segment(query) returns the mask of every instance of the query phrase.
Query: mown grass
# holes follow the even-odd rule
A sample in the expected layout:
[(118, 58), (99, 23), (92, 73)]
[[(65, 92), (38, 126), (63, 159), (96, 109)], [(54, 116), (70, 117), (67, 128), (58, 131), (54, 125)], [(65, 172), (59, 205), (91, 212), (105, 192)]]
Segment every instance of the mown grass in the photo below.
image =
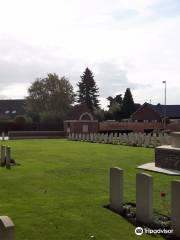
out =
[[(134, 232), (135, 227), (129, 223), (122, 217), (103, 207), (109, 203), (108, 189), (109, 187), (109, 168), (113, 166), (117, 166), (125, 169), (125, 201), (131, 202), (135, 202), (135, 181), (136, 173), (141, 171), (135, 168), (139, 165), (154, 160), (154, 154), (152, 149), (138, 148), (114, 145), (94, 144), (82, 142), (74, 142), (63, 140), (20, 140), (8, 142), (12, 148), (12, 157), (21, 165), (12, 167), (10, 171), (0, 167), (0, 215), (7, 215), (11, 217), (16, 226), (16, 240), (80, 240), (97, 239), (101, 240), (138, 239)], [(168, 211), (170, 182), (173, 179), (180, 179), (180, 177), (172, 177), (155, 173), (151, 173), (154, 178), (154, 206), (156, 210), (167, 215)], [(166, 192), (168, 200), (163, 203), (160, 194), (161, 191)], [(156, 237), (144, 235), (140, 239), (151, 239)], [(160, 235), (155, 239), (163, 239)]]

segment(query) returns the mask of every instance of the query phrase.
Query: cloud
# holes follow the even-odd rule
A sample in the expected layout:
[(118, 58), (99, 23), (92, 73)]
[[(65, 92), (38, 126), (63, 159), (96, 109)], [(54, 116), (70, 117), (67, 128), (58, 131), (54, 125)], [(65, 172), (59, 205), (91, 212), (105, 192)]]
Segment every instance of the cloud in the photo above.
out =
[(97, 79), (100, 87), (101, 96), (106, 98), (111, 95), (111, 96), (115, 96), (117, 94), (124, 94), (126, 88), (130, 88), (133, 90), (141, 88), (146, 88), (150, 86), (147, 84), (130, 82), (128, 78), (128, 70), (126, 70), (126, 64), (129, 68), (130, 65), (126, 63), (124, 66), (119, 65), (112, 61), (110, 62), (105, 62), (98, 64), (96, 64), (97, 68), (96, 69), (97, 74), (96, 75), (96, 81)]
[(179, 98), (179, 92), (178, 88), (180, 71), (179, 65), (180, 59), (180, 27), (179, 29), (180, 19), (179, 15), (180, 5), (178, 0), (104, 0), (93, 1), (85, 0), (70, 1), (62, 0), (33, 1), (13, 0), (1, 1), (0, 30), (0, 94), (6, 97), (23, 97), (26, 93), (26, 87), (38, 77), (43, 77), (49, 72), (55, 72), (60, 76), (64, 75), (69, 78), (75, 88), (79, 80), (82, 73), (87, 66), (92, 69), (101, 91), (101, 97), (105, 98), (110, 95), (114, 95), (118, 93), (123, 93), (127, 87), (131, 88), (136, 101), (144, 102), (151, 98), (159, 102), (163, 102), (162, 80), (166, 79), (169, 84), (168, 101), (171, 103), (177, 103)]

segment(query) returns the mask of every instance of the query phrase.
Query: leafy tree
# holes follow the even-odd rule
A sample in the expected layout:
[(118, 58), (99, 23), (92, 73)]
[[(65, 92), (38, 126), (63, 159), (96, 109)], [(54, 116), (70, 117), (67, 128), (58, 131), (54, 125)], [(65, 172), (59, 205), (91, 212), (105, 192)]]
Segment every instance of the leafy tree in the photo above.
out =
[(70, 108), (72, 103), (74, 102), (75, 96), (72, 85), (70, 83), (65, 77), (59, 78), (58, 74), (53, 74), (49, 73), (51, 74), (47, 74), (47, 77), (42, 79), (40, 78), (36, 79), (32, 84), (28, 90), (29, 96), (27, 97), (27, 101), (26, 108), (29, 113), (30, 116), (36, 116), (36, 120), (38, 119), (37, 114), (39, 116), (44, 113), (52, 113), (52, 114), (57, 120), (62, 119), (63, 119), (65, 115)]
[(118, 94), (120, 95), (116, 95), (114, 98), (110, 96), (106, 99), (109, 101), (109, 106), (108, 104), (109, 110), (109, 114), (106, 114), (107, 116), (112, 118), (116, 120), (119, 120), (121, 115), (122, 102), (123, 102), (122, 94)]
[(77, 85), (79, 89), (78, 92), (78, 102), (81, 104), (87, 104), (91, 109), (95, 108), (99, 108), (99, 99), (98, 101), (99, 94), (99, 90), (96, 85), (93, 74), (89, 68), (86, 68), (82, 76), (81, 75), (81, 80)]
[(125, 118), (129, 118), (131, 115), (135, 110), (135, 106), (133, 98), (131, 93), (130, 88), (127, 88), (124, 96), (122, 106), (121, 113), (124, 119)]
[(118, 103), (120, 105), (122, 105), (123, 100), (122, 95), (123, 94), (119, 94), (115, 96), (114, 101)]

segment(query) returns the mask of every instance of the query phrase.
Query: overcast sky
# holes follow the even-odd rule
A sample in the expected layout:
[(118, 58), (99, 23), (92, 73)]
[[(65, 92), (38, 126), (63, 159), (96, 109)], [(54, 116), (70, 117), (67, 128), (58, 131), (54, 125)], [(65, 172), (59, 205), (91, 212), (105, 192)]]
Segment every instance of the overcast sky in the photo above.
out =
[(175, 0), (55, 0), (0, 0), (0, 98), (22, 98), (27, 95), (27, 87), (38, 77), (44, 78), (47, 73), (54, 72), (61, 76), (66, 76), (75, 87), (87, 65), (92, 71), (100, 89), (101, 101), (105, 107), (105, 98), (110, 95), (115, 96), (116, 94), (123, 93), (127, 87), (131, 88), (135, 101), (140, 103), (152, 101), (153, 104), (164, 102), (164, 86), (161, 81), (167, 80), (167, 100), (168, 104), (180, 104), (180, 0)]

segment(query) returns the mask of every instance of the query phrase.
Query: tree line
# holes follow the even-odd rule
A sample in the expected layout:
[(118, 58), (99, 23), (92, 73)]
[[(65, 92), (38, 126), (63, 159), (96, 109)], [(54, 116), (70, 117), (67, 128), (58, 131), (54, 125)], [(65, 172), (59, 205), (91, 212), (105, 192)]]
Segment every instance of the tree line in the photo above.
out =
[(65, 77), (60, 77), (54, 73), (50, 73), (44, 78), (37, 78), (31, 85), (28, 90), (28, 96), (26, 99), (26, 110), (33, 121), (34, 122), (38, 122), (43, 121), (48, 122), (52, 122), (56, 123), (65, 119), (68, 112), (72, 109), (75, 104), (86, 104), (96, 115), (99, 120), (103, 120), (112, 119), (118, 120), (126, 118), (129, 118), (131, 114), (135, 111), (136, 107), (131, 93), (130, 88), (127, 88), (124, 95), (120, 94), (115, 96), (116, 97), (110, 96), (107, 99), (109, 103), (108, 110), (103, 110), (100, 105), (99, 96), (99, 89), (94, 78), (92, 71), (88, 68), (86, 68), (77, 84), (78, 90), (75, 92), (72, 85), (69, 80)]

